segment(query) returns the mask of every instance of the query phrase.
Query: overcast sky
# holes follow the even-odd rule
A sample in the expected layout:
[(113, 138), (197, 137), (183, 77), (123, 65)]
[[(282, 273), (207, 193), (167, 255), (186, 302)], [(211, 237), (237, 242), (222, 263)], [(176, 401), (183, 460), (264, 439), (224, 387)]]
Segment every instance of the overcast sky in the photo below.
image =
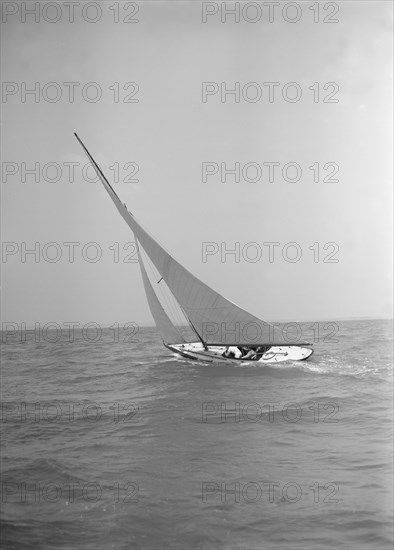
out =
[[(297, 2), (303, 12), (275, 10), (271, 24), (262, 2), (259, 22), (256, 7), (240, 13), (239, 24), (229, 15), (221, 22), (220, 3), (204, 8), (215, 12), (203, 23), (201, 2), (141, 2), (136, 14), (132, 3), (102, 2), (82, 12), (83, 2), (75, 4), (74, 23), (62, 2), (58, 11), (42, 3), (37, 17), (23, 13), (23, 3), (4, 2), (2, 32), (3, 124), (2, 236), (3, 240), (2, 291), (2, 321), (47, 322), (152, 323), (144, 293), (138, 264), (122, 262), (128, 253), (121, 248), (134, 238), (100, 184), (86, 181), (81, 169), (87, 162), (72, 132), (77, 131), (130, 211), (186, 268), (223, 295), (264, 320), (315, 320), (391, 316), (391, 89), (391, 37), (392, 6), (390, 2), (342, 2), (336, 15), (322, 1), (319, 14), (310, 9), (314, 2)], [(207, 162), (228, 165), (254, 163), (236, 183), (231, 175), (222, 183), (219, 172), (202, 181), (202, 165)], [(284, 181), (281, 168), (292, 161), (303, 169), (299, 181)], [(239, 103), (229, 93), (221, 102), (220, 85), (229, 90), (240, 82)], [(217, 243), (218, 252), (202, 260), (203, 242)], [(230, 254), (221, 262), (220, 250), (233, 249), (240, 242), (239, 262)], [(23, 247), (32, 248), (37, 241), (41, 250), (38, 263), (33, 255), (24, 256)], [(103, 254), (98, 262), (89, 262), (96, 250), (83, 246), (95, 241)], [(267, 162), (280, 162), (273, 182), (269, 182)], [(213, 82), (212, 91), (202, 102), (202, 82)], [(268, 243), (278, 243), (272, 263), (268, 259)], [(269, 82), (277, 82), (273, 103), (268, 100)], [(290, 257), (301, 250), (302, 256), (297, 263), (283, 258), (282, 251)], [(76, 242), (74, 263), (69, 261), (69, 242)], [(325, 181), (334, 168), (338, 164), (337, 182)], [(37, 164), (39, 177), (22, 173)], [(137, 167), (137, 182), (123, 181)], [(120, 243), (120, 262), (114, 261), (115, 243)], [(38, 83), (38, 97), (24, 91)], [(263, 252), (259, 261), (247, 261), (259, 251)], [(74, 182), (70, 176), (72, 162), (76, 163)], [(290, 101), (299, 90), (303, 93), (299, 101)], [(250, 181), (261, 167), (260, 181)], [(61, 250), (58, 263), (48, 260)], [(75, 96), (73, 103), (68, 98), (73, 88)], [(119, 181), (114, 180), (119, 162)], [(296, 178), (291, 168), (287, 179)], [(323, 18), (339, 20), (324, 24)], [(122, 18), (139, 20), (127, 24)], [(253, 101), (260, 88), (261, 99)], [(283, 87), (293, 81), (297, 86)]]

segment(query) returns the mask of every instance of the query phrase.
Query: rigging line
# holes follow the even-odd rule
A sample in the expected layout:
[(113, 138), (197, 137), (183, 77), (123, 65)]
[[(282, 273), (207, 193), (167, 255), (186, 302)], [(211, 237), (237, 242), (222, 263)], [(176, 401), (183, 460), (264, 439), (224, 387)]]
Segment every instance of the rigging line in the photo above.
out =
[[(180, 313), (169, 301), (167, 294), (164, 288), (160, 288), (160, 294), (166, 305), (169, 312), (173, 318), (169, 317), (175, 328), (180, 336), (183, 336), (181, 332), (175, 323), (179, 321), (180, 325), (184, 325), (186, 320), (186, 319), (180, 317)], [(152, 279), (156, 280), (160, 274), (155, 266), (142, 246), (138, 246), (141, 244), (137, 241), (138, 250), (140, 251), (141, 258), (144, 263), (148, 268), (151, 274)], [(157, 292), (155, 292), (151, 284), (153, 291), (158, 299)], [(160, 283), (163, 278), (162, 276), (158, 282), (156, 283)], [(168, 285), (165, 282), (166, 289)], [(176, 305), (179, 307), (177, 303), (174, 299)]]
[[(166, 283), (165, 283), (164, 287), (160, 285), (162, 287), (159, 291), (162, 298), (166, 304), (169, 311), (173, 317), (173, 321), (178, 322), (182, 327), (185, 323), (186, 319), (180, 316), (179, 306), (170, 292)], [(149, 257), (145, 251), (146, 261), (151, 272), (155, 279), (157, 279), (156, 273), (159, 273), (157, 269), (153, 264)], [(181, 335), (181, 333), (178, 327), (176, 328)]]
[[(177, 305), (173, 297), (170, 292), (166, 283), (163, 284), (159, 290), (159, 292), (167, 307), (170, 313), (172, 314), (174, 323), (182, 325), (185, 321), (181, 318), (178, 310)], [(158, 272), (156, 268), (152, 265), (152, 272), (154, 273)]]
[(208, 350), (207, 344), (204, 342), (203, 338), (202, 338), (192, 322), (187, 315), (187, 318), (191, 326), (197, 335), (199, 339), (203, 345), (204, 349), (207, 350)]
[[(205, 349), (207, 349), (206, 345), (202, 338), (200, 336), (189, 317), (183, 309), (182, 306), (179, 306), (193, 333), (195, 333), (199, 339), (202, 343)], [(186, 338), (189, 339), (189, 337)]]
[[(145, 261), (148, 267), (152, 277), (152, 279), (156, 280), (158, 271), (157, 270), (153, 265), (148, 255), (145, 252)], [(165, 302), (169, 311), (169, 312), (173, 314), (173, 312), (166, 298), (163, 288), (160, 288), (159, 292), (162, 298)], [(157, 291), (156, 294), (157, 296)]]
[(174, 320), (182, 327), (187, 323), (186, 317), (184, 315), (174, 295), (173, 295), (166, 282), (164, 280), (164, 284), (160, 290), (168, 306), (172, 312), (174, 316)]
[[(169, 319), (170, 323), (172, 323), (174, 329), (183, 340), (184, 340), (182, 333), (179, 331), (178, 327), (174, 325), (173, 321), (170, 316)], [(156, 273), (155, 272), (145, 258), (145, 263), (146, 261), (148, 269), (152, 272), (152, 277), (154, 274), (155, 279), (157, 279)], [(163, 309), (164, 313), (165, 311), (165, 309), (164, 309), (162, 304), (161, 304), (156, 292), (154, 290), (151, 284), (151, 289), (154, 293), (156, 296), (156, 298)]]
[[(142, 268), (145, 272), (146, 277), (147, 277), (150, 284), (151, 284), (151, 282), (148, 275), (148, 269), (147, 260), (143, 257), (146, 255), (144, 250), (137, 239), (136, 240), (137, 248), (139, 253), (139, 257), (142, 265), (140, 267), (142, 271)], [(154, 318), (153, 314), (151, 311), (153, 318)]]

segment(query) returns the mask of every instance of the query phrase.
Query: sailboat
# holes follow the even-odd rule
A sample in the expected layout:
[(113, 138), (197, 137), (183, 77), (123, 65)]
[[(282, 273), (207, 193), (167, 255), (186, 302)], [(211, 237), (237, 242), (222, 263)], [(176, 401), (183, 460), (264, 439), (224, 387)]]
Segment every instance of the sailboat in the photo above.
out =
[[(120, 214), (133, 232), (137, 248), (138, 259), (147, 300), (154, 320), (163, 340), (164, 346), (177, 355), (188, 359), (212, 363), (238, 364), (244, 362), (275, 363), (287, 361), (301, 361), (311, 356), (313, 352), (308, 343), (289, 342), (284, 332), (273, 325), (258, 318), (228, 300), (196, 277), (178, 262), (143, 228), (122, 202), (102, 171), (77, 134), (74, 134), (93, 166), (99, 179), (108, 193)], [(160, 278), (154, 286), (165, 285), (189, 326), (192, 336), (187, 338), (183, 332), (180, 325), (173, 322), (155, 291), (146, 269), (148, 260)]]

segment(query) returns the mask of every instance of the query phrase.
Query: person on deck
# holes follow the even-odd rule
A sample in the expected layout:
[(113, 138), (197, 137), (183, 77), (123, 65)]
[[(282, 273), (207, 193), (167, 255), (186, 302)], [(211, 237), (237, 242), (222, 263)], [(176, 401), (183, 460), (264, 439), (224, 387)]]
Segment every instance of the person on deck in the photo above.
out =
[(269, 350), (271, 346), (269, 345), (261, 345), (263, 346), (259, 346), (256, 350), (256, 353), (259, 354), (263, 355), (264, 354)]
[(234, 358), (240, 358), (242, 354), (238, 347), (232, 346), (228, 346), (222, 355), (223, 357)]
[(245, 355), (242, 356), (242, 359), (252, 359), (252, 360), (256, 358), (256, 354), (255, 350), (251, 347), (249, 346), (245, 346), (244, 349)]

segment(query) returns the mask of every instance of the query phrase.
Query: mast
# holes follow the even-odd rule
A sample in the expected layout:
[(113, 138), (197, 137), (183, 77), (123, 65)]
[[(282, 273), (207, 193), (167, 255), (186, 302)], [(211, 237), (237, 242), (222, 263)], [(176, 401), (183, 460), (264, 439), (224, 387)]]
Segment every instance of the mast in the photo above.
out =
[(78, 135), (74, 131), (74, 135), (84, 150), (88, 157), (92, 163), (93, 167), (99, 172), (98, 176), (102, 178), (108, 186), (120, 203), (120, 199), (107, 179), (102, 171), (100, 167), (93, 158)]

